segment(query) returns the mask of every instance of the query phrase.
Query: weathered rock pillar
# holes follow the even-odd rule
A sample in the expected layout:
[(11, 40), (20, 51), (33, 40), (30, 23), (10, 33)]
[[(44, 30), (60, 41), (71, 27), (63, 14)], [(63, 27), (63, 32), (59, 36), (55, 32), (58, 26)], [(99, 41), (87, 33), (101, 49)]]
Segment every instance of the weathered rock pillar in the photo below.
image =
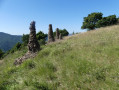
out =
[(48, 40), (49, 44), (50, 42), (54, 42), (55, 40), (53, 35), (52, 24), (49, 24), (49, 29), (48, 36)]
[(56, 39), (59, 39), (59, 28), (57, 28), (56, 31)]
[(37, 40), (36, 35), (35, 22), (36, 21), (32, 21), (30, 24), (30, 29), (29, 27), (30, 31), (29, 39), (28, 48), (29, 52), (34, 53), (40, 50), (40, 46)]
[(60, 33), (59, 38), (61, 41), (62, 37), (62, 34)]

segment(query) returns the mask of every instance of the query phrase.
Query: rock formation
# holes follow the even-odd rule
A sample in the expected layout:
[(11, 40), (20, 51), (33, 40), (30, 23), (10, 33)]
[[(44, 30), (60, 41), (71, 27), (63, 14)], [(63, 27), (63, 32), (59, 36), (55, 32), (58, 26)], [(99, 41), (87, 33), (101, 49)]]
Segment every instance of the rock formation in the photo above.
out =
[(23, 56), (21, 57), (16, 59), (14, 63), (14, 65), (19, 65), (23, 63), (24, 61), (30, 58), (34, 58), (37, 54), (38, 53), (32, 53), (32, 54), (28, 52)]
[(34, 53), (40, 50), (40, 46), (37, 40), (36, 35), (35, 22), (36, 21), (32, 21), (30, 24), (30, 29), (29, 27), (30, 31), (29, 39), (28, 48), (29, 52)]
[(60, 33), (59, 38), (61, 41), (62, 37), (62, 34)]
[(59, 39), (59, 28), (57, 28), (56, 31), (56, 39)]
[(54, 42), (55, 40), (53, 35), (52, 24), (49, 24), (49, 29), (48, 36), (48, 40), (49, 44), (50, 42)]
[(36, 53), (40, 50), (40, 46), (37, 40), (36, 35), (35, 23), (33, 20), (30, 24), (30, 29), (29, 27), (30, 31), (29, 40), (28, 47), (28, 51), (25, 55), (20, 58), (17, 58), (14, 63), (14, 65), (18, 65), (23, 63), (23, 61), (27, 60), (29, 58), (33, 58), (38, 54)]

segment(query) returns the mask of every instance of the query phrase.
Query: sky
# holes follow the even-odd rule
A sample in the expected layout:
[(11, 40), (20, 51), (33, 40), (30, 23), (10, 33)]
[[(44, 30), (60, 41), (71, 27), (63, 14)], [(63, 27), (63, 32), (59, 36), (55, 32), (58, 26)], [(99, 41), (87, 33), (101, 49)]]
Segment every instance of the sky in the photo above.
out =
[(69, 33), (71, 33), (74, 31), (75, 33), (79, 32), (83, 32), (84, 30), (81, 29), (83, 18), (87, 16), (89, 14), (93, 12), (102, 12), (103, 14), (103, 16), (116, 15), (119, 17), (119, 0), (0, 0), (0, 32), (3, 32), (8, 33), (14, 35), (19, 35), (28, 34), (29, 32), (29, 30), (30, 22), (34, 20), (35, 22), (36, 20), (36, 31), (43, 31), (44, 33), (48, 33), (48, 28), (49, 24), (52, 24), (54, 32), (56, 29), (57, 28), (64, 29), (64, 28), (68, 30)]

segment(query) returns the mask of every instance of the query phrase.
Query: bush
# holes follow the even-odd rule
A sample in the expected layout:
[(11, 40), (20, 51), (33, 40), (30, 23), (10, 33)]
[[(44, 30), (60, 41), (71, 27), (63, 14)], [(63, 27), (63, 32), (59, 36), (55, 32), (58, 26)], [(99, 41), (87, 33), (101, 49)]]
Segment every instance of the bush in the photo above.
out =
[(22, 39), (23, 44), (26, 45), (28, 44), (29, 40), (29, 34), (25, 34), (27, 35), (23, 34)]
[[(45, 34), (41, 31), (37, 33), (36, 36), (37, 40), (41, 43), (40, 44), (44, 45), (46, 40), (47, 34)], [(24, 35), (24, 33), (22, 39), (24, 45), (26, 46), (28, 44), (29, 40), (29, 34)]]
[(45, 40), (46, 40), (47, 34), (45, 34), (41, 31), (37, 33), (36, 36), (38, 40), (42, 40), (40, 39)]
[(14, 53), (16, 51), (21, 49), (22, 45), (19, 41), (9, 52), (10, 53)]
[[(61, 28), (59, 31), (60, 34), (61, 32), (62, 36), (68, 36), (69, 34), (69, 32), (65, 29), (62, 30)], [(56, 31), (52, 34), (55, 36), (56, 36)]]
[(36, 36), (38, 41), (40, 45), (45, 45), (46, 44), (46, 40), (47, 34), (45, 34), (41, 31), (37, 33)]
[(4, 53), (0, 48), (0, 59), (3, 57)]
[(46, 43), (47, 42), (43, 39), (39, 40), (38, 41), (40, 45), (45, 45)]

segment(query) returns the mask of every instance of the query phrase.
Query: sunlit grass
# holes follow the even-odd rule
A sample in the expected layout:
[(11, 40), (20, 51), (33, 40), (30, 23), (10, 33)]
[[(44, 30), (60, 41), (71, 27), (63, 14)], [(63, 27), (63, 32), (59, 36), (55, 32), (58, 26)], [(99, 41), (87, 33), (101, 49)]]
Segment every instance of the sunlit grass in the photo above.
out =
[(14, 54), (11, 54), (6, 57), (2, 63), (0, 67), (0, 89), (5, 90), (40, 90), (38, 89), (45, 90), (80, 90), (78, 89), (85, 90), (100, 90), (98, 89), (107, 90), (118, 90), (119, 88), (119, 25), (114, 25), (116, 26), (105, 27), (107, 28), (102, 28), (97, 30), (75, 35), (69, 37), (65, 37), (64, 40), (59, 41), (61, 42), (56, 42), (46, 46), (42, 47), (42, 49), (35, 58), (31, 59), (29, 59), (19, 66), (14, 66), (13, 63), (15, 59), (21, 56), (25, 53), (27, 49), (15, 52)]

